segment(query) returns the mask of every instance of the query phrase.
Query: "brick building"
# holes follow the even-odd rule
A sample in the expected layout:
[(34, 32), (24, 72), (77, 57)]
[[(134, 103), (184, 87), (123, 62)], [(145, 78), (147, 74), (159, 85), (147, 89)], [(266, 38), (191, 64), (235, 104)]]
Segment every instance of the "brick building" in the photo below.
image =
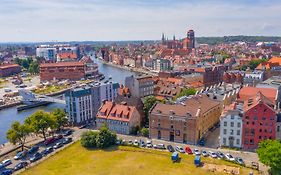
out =
[(55, 79), (60, 80), (66, 79), (73, 80), (80, 80), (80, 79), (85, 77), (85, 66), (83, 62), (60, 62), (56, 63), (45, 63), (40, 65), (40, 81), (50, 81)]
[(257, 93), (257, 94), (251, 97), (246, 101), (244, 103), (244, 113), (243, 122), (242, 143), (242, 147), (245, 149), (254, 149), (258, 148), (258, 143), (263, 140), (270, 139), (275, 139), (276, 137), (276, 126), (277, 120), (276, 113), (274, 109), (274, 104), (270, 99), (266, 97), (260, 92)]
[(150, 138), (153, 138), (166, 140), (179, 142), (196, 144), (206, 133), (209, 129), (219, 122), (219, 120), (222, 109), (221, 103), (215, 100), (211, 100), (208, 96), (204, 95), (198, 95), (191, 98), (180, 104), (166, 104), (158, 103), (150, 110), (149, 120)]
[(11, 75), (16, 74), (20, 72), (21, 72), (21, 67), (17, 64), (2, 64), (4, 65), (0, 65), (0, 77), (6, 77)]

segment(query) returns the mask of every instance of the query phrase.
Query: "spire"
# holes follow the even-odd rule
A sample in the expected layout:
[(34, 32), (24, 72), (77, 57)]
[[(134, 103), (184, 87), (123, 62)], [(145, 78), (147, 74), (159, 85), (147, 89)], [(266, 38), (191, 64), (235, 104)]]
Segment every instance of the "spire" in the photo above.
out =
[(163, 32), (162, 34), (162, 42), (166, 41), (165, 40), (165, 36)]
[(175, 34), (173, 37), (174, 42), (176, 39)]

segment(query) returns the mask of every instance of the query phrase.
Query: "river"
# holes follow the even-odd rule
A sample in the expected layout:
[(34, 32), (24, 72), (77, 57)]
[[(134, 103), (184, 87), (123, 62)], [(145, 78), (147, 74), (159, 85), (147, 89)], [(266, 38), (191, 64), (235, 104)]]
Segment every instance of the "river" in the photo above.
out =
[[(62, 108), (66, 107), (62, 104), (57, 103), (53, 103), (48, 105), (35, 108), (26, 110), (19, 112), (17, 112), (16, 107), (13, 107), (2, 110), (0, 110), (0, 144), (7, 142), (6, 135), (6, 133), (10, 126), (12, 122), (16, 121), (23, 122), (25, 118), (32, 114), (33, 113), (38, 110), (44, 110), (50, 112), (52, 109), (57, 108)], [(99, 67), (99, 72), (103, 74), (106, 78), (112, 77), (112, 80), (119, 83), (124, 83), (125, 77), (136, 74), (132, 72), (108, 65), (101, 63), (103, 62), (97, 59), (93, 59), (95, 63), (97, 63)]]

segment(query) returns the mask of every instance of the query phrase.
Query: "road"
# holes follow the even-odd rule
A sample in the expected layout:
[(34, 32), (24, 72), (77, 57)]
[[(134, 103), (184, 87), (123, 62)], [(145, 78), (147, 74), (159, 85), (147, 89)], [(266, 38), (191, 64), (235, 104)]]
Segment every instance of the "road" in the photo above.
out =
[[(257, 162), (258, 162), (258, 157), (256, 153), (250, 152), (246, 152), (230, 150), (222, 149), (217, 149), (191, 145), (188, 145), (192, 150), (196, 148), (202, 151), (202, 150), (211, 151), (215, 152), (220, 151), (225, 154), (229, 153), (230, 154), (235, 157), (240, 157), (245, 161), (246, 165), (250, 166), (252, 161)], [(117, 138), (128, 141), (141, 140), (145, 141), (150, 140), (150, 139), (143, 137), (136, 136), (126, 135), (117, 134)], [(178, 146), (180, 146), (184, 148), (187, 144), (178, 143), (167, 141), (155, 139), (152, 139), (152, 143), (155, 144), (159, 144), (172, 145), (173, 147)], [(81, 136), (84, 131), (92, 130), (87, 128), (83, 129), (73, 128), (74, 132), (73, 133), (70, 137), (72, 137), (74, 141), (74, 142), (80, 139)], [(13, 160), (13, 158), (14, 154), (9, 157), (1, 158), (1, 160), (9, 158), (14, 162), (6, 168), (13, 168), (20, 161)], [(55, 144), (47, 146), (43, 144), (42, 144), (42, 139), (40, 139), (36, 141), (41, 143), (37, 144), (40, 146), (39, 152), (43, 151), (46, 147), (53, 146)], [(264, 172), (268, 170), (268, 168), (260, 163), (260, 170)], [(55, 154), (58, 151), (68, 146), (65, 146), (55, 151), (51, 154)], [(23, 160), (28, 161), (31, 156), (32, 155), (29, 155)], [(31, 166), (38, 163), (42, 161), (46, 158), (41, 159), (41, 160), (30, 165)], [(49, 154), (47, 157), (50, 156)]]

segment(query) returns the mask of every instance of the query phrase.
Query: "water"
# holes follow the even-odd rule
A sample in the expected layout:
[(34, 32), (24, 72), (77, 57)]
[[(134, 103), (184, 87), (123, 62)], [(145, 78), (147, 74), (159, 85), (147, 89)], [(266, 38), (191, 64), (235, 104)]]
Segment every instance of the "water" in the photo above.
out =
[[(38, 110), (44, 110), (49, 112), (55, 108), (62, 108), (66, 107), (62, 104), (57, 103), (53, 103), (46, 106), (42, 106), (18, 112), (17, 113), (16, 107), (9, 108), (2, 110), (0, 110), (0, 144), (7, 142), (6, 137), (6, 131), (9, 129), (12, 122), (16, 121), (23, 122), (25, 118), (29, 116), (33, 113)], [(99, 72), (103, 74), (107, 78), (112, 77), (112, 80), (116, 82), (124, 84), (125, 77), (136, 74), (132, 72), (115, 67), (110, 66), (102, 63), (103, 62), (97, 59), (93, 59), (95, 63), (97, 63), (99, 67)]]

